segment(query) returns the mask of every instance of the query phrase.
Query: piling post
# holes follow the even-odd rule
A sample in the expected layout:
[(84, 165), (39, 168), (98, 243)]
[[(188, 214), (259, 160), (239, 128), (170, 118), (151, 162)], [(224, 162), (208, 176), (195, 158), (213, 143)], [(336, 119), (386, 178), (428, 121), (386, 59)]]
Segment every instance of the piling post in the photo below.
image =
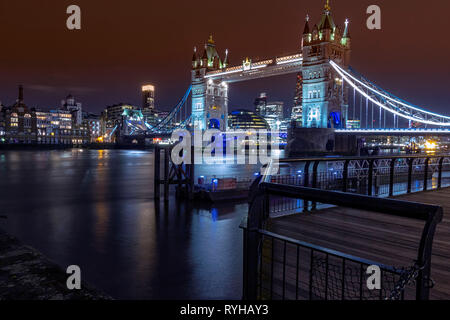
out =
[(169, 157), (170, 149), (168, 148), (164, 148), (164, 200), (167, 201), (169, 200), (169, 185), (170, 187), (169, 171), (170, 161)]
[(157, 144), (155, 148), (154, 163), (154, 198), (158, 200), (160, 199), (160, 148)]

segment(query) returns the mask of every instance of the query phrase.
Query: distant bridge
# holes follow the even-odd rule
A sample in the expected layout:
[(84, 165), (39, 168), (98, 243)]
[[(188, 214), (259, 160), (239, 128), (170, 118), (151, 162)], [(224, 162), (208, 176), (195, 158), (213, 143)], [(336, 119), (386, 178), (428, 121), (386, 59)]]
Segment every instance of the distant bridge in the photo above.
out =
[(418, 129), (410, 128), (397, 128), (385, 129), (381, 128), (379, 129), (375, 128), (373, 129), (335, 129), (335, 133), (340, 134), (347, 134), (363, 136), (443, 136), (450, 135), (450, 129), (436, 128), (427, 129), (423, 128), (416, 128)]

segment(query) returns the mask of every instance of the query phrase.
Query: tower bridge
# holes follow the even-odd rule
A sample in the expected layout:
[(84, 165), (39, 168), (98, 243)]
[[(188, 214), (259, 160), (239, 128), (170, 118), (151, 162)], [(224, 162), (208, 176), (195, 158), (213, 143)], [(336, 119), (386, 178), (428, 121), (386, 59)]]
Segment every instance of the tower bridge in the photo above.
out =
[(303, 34), (301, 40), (298, 44), (299, 52), (292, 55), (257, 61), (247, 58), (239, 66), (229, 66), (228, 50), (225, 51), (225, 57), (222, 61), (216, 49), (214, 40), (210, 37), (201, 56), (198, 55), (195, 48), (192, 63), (192, 114), (193, 126), (198, 129), (216, 128), (223, 130), (227, 128), (228, 101), (229, 83), (292, 73), (301, 73), (303, 82), (303, 97), (302, 106), (303, 120), (302, 127), (311, 128), (345, 127), (348, 116), (348, 93), (344, 89), (344, 85), (336, 70), (329, 63), (330, 59), (344, 69), (348, 68), (350, 60), (351, 42), (348, 19), (342, 28), (335, 24), (331, 14), (331, 9), (327, 0), (320, 22), (311, 28), (307, 17)]
[[(205, 130), (211, 128), (226, 130), (228, 126), (229, 93), (233, 83), (274, 76), (296, 73), (299, 81), (297, 86), (299, 93), (297, 109), (301, 109), (302, 119), (295, 130), (313, 130), (304, 136), (311, 140), (316, 137), (320, 141), (320, 135), (326, 136), (331, 132), (341, 136), (350, 135), (406, 135), (415, 136), (427, 134), (441, 136), (450, 134), (450, 117), (431, 112), (407, 102), (381, 88), (351, 68), (350, 63), (352, 43), (349, 20), (345, 19), (341, 25), (334, 22), (329, 1), (327, 0), (319, 22), (313, 25), (307, 15), (298, 49), (296, 53), (260, 60), (246, 58), (239, 64), (231, 64), (228, 50), (221, 56), (211, 35), (201, 52), (194, 49), (191, 70), (191, 86), (165, 119), (155, 126), (145, 123), (146, 135), (167, 135), (177, 128), (185, 128)], [(139, 131), (134, 127), (131, 132)]]

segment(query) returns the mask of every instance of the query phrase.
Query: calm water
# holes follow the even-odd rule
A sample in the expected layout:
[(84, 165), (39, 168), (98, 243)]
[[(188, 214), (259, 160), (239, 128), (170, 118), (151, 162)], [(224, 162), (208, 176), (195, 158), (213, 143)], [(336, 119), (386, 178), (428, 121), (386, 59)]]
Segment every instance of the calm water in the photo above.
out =
[(208, 208), (190, 208), (189, 204), (171, 200), (168, 207), (153, 202), (153, 156), (152, 152), (111, 150), (105, 151), (70, 150), (66, 151), (0, 151), (0, 214), (9, 216), (7, 220), (0, 220), (0, 227), (42, 252), (63, 267), (74, 264), (80, 265), (83, 279), (116, 298), (131, 299), (240, 299), (242, 287), (242, 232), (239, 228), (239, 224), (247, 209), (247, 204), (226, 204)]

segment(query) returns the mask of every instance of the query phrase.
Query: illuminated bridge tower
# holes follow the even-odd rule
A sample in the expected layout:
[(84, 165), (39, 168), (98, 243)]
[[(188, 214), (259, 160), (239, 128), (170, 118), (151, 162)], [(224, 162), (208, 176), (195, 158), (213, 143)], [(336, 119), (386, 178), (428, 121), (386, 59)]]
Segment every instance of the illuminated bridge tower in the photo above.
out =
[(321, 20), (318, 26), (316, 24), (311, 30), (309, 24), (309, 18), (307, 15), (303, 38), (303, 104), (303, 118), (302, 123), (304, 128), (345, 128), (348, 117), (348, 92), (344, 89), (345, 85), (328, 62), (332, 60), (344, 68), (348, 68), (350, 61), (351, 44), (347, 19), (345, 23), (345, 27), (343, 31), (334, 23), (331, 13), (331, 9), (329, 4), (329, 0), (327, 0)]
[(195, 129), (206, 130), (204, 129), (215, 128), (224, 131), (227, 129), (228, 103), (228, 84), (219, 80), (208, 79), (205, 73), (223, 69), (228, 65), (228, 50), (226, 51), (224, 60), (222, 60), (216, 50), (214, 41), (211, 35), (200, 58), (195, 48), (192, 63), (192, 121)]

